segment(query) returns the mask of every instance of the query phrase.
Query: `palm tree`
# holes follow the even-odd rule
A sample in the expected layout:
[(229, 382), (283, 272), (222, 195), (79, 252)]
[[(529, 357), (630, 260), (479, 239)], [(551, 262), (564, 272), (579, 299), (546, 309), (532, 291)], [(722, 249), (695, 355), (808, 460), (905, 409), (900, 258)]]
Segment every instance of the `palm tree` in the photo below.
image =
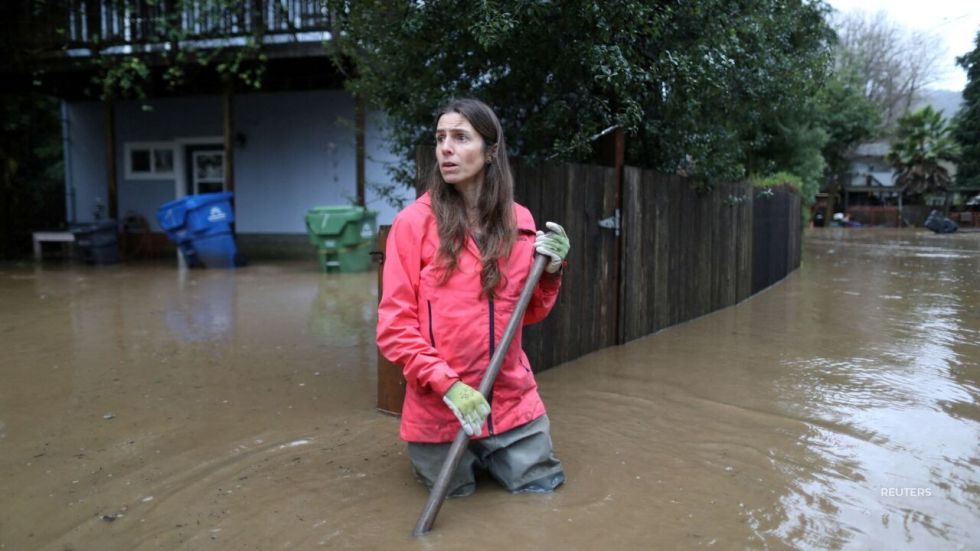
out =
[(945, 192), (952, 181), (951, 177), (947, 169), (941, 165), (941, 161), (955, 161), (959, 154), (958, 146), (951, 136), (951, 129), (942, 115), (942, 111), (935, 111), (929, 105), (920, 110), (903, 115), (898, 121), (896, 140), (886, 158), (896, 170), (895, 181), (905, 195), (918, 196), (926, 193)]

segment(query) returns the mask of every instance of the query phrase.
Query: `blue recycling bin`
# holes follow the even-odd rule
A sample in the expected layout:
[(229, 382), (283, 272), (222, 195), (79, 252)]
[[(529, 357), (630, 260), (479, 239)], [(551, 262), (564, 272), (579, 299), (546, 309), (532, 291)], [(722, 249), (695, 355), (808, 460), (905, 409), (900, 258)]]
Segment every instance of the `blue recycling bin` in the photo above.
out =
[(157, 219), (161, 227), (175, 243), (190, 267), (233, 267), (240, 264), (240, 259), (230, 225), (235, 221), (231, 204), (232, 192), (193, 195), (188, 196), (162, 205), (157, 212)]

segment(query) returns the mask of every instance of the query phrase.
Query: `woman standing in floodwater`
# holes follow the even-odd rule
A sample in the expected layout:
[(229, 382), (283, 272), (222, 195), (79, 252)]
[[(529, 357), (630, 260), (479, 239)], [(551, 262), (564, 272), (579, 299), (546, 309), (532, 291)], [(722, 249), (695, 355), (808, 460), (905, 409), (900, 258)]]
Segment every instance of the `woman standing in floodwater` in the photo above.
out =
[(544, 320), (556, 301), (569, 242), (561, 226), (548, 221), (549, 233), (537, 231), (530, 212), (513, 201), (513, 185), (502, 128), (494, 112), (481, 101), (465, 99), (451, 102), (437, 115), (435, 135), (438, 170), (431, 171), (427, 192), (397, 215), (388, 236), (378, 323), (378, 344), (385, 357), (402, 367), (408, 385), (399, 428), (417, 477), (431, 488), (460, 426), (472, 438), (448, 486), (451, 497), (474, 493), (476, 472), (486, 470), (508, 490), (548, 492), (565, 482), (561, 464), (553, 454), (549, 422), (518, 331), (507, 354), (488, 401), (476, 390), (529, 274), (535, 251), (552, 257), (524, 314), (524, 325)]

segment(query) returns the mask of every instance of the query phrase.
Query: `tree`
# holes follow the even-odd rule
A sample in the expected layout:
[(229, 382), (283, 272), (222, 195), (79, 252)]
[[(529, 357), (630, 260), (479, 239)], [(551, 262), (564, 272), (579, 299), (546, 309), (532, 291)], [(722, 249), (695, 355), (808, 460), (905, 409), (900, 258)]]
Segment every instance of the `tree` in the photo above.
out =
[(30, 231), (56, 227), (64, 221), (65, 201), (59, 113), (59, 105), (56, 99), (33, 94), (2, 94), (0, 98), (0, 120), (2, 124), (0, 135), (0, 195), (3, 199), (0, 203), (0, 259), (18, 258), (30, 250)]
[(813, 116), (827, 133), (828, 137), (822, 149), (822, 153), (827, 165), (827, 177), (832, 182), (837, 182), (851, 167), (845, 156), (855, 145), (873, 138), (876, 134), (881, 123), (881, 114), (876, 104), (864, 96), (861, 90), (855, 86), (853, 77), (840, 73), (838, 69), (827, 81), (816, 97), (817, 110)]
[(472, 94), (491, 104), (501, 117), (512, 152), (531, 159), (554, 158), (588, 160), (593, 149), (589, 138), (615, 124), (628, 132), (627, 162), (673, 172), (681, 166), (699, 176), (702, 182), (783, 168), (770, 155), (770, 146), (782, 136), (777, 127), (814, 94), (829, 71), (831, 31), (823, 19), (829, 8), (821, 2), (782, 2), (774, 0), (746, 3), (711, 0), (663, 3), (621, 0), (614, 1), (574, 0), (558, 3), (533, 1), (464, 2), (445, 0), (402, 3), (351, 0), (337, 3), (337, 39), (331, 44), (337, 64), (349, 70), (348, 88), (386, 112), (398, 156), (411, 160), (417, 145), (431, 142), (432, 110), (452, 96)]
[(954, 132), (954, 136), (961, 149), (961, 157), (957, 167), (956, 184), (960, 187), (980, 188), (980, 31), (975, 37), (975, 47), (972, 51), (957, 59), (957, 63), (967, 71), (968, 81), (963, 93), (964, 103), (958, 115)]
[(825, 159), (821, 152), (829, 138), (827, 131), (821, 126), (814, 112), (814, 106), (805, 106), (797, 116), (788, 116), (777, 122), (771, 130), (772, 138), (766, 146), (758, 151), (759, 155), (770, 161), (763, 169), (755, 171), (752, 175), (754, 181), (765, 180), (765, 176), (777, 174), (781, 175), (790, 174), (806, 206), (811, 204), (822, 182), (827, 166)]
[[(41, 95), (29, 88), (34, 75), (27, 70), (18, 78), (13, 78), (14, 70), (22, 67), (30, 61), (35, 52), (24, 44), (32, 29), (15, 24), (44, 9), (43, 2), (5, 2), (0, 5), (0, 19), (3, 23), (3, 30), (0, 34), (0, 198), (0, 259), (18, 258), (30, 252), (31, 246), (31, 231), (56, 227), (64, 221), (65, 206), (61, 132), (58, 100)], [(17, 89), (14, 80), (20, 80), (16, 84), (26, 84), (27, 91)]]
[(941, 37), (925, 32), (908, 30), (890, 21), (884, 11), (871, 15), (861, 11), (855, 11), (840, 15), (833, 21), (838, 37), (836, 63), (838, 74), (849, 76), (853, 85), (880, 108), (885, 132), (892, 130), (898, 118), (907, 112), (915, 101), (919, 99), (925, 87), (936, 81), (939, 75), (939, 62), (945, 55), (945, 49), (936, 46), (943, 43)]
[(944, 161), (955, 161), (958, 154), (958, 147), (950, 135), (950, 128), (940, 112), (933, 110), (929, 105), (917, 111), (905, 115), (898, 120), (895, 140), (887, 158), (896, 170), (896, 182), (902, 189), (904, 194), (913, 196), (946, 191), (951, 181), (948, 170), (940, 163)]

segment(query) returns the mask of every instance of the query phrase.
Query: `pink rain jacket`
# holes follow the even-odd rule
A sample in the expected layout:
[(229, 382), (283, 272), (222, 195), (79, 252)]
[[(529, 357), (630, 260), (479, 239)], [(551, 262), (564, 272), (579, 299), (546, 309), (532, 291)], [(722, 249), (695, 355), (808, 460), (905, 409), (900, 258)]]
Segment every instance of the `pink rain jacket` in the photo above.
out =
[[(436, 221), (428, 192), (398, 214), (388, 235), (383, 274), (383, 295), (380, 302), (377, 331), (378, 346), (386, 358), (403, 367), (407, 388), (401, 419), (400, 437), (409, 442), (451, 442), (461, 425), (441, 398), (458, 379), (477, 389), (514, 308), (534, 261), (535, 222), (528, 209), (514, 203), (518, 236), (509, 258), (501, 261), (502, 280), (492, 300), (480, 297), (482, 264), (477, 244), (470, 237), (458, 259), (458, 267), (444, 285), (440, 285), (443, 270), (436, 262), (439, 243)], [(490, 398), (491, 412), (482, 435), (499, 434), (538, 418), (545, 413), (528, 360), (521, 347), (521, 333), (519, 329), (507, 353)], [(523, 321), (525, 325), (545, 319), (556, 300), (562, 278), (544, 273), (526, 310)]]

